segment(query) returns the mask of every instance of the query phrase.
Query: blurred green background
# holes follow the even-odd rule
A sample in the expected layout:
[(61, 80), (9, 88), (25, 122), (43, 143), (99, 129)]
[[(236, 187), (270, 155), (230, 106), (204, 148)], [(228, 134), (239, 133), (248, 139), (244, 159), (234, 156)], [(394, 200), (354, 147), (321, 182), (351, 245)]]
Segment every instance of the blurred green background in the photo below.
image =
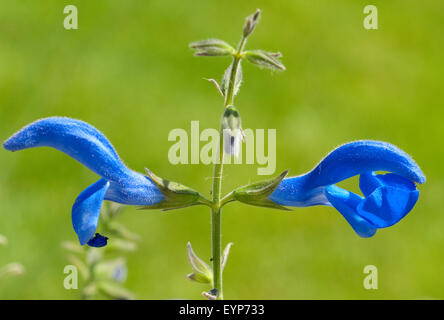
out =
[[(390, 141), (413, 156), (428, 178), (427, 184), (419, 186), (421, 194), (415, 209), (397, 225), (380, 231), (371, 239), (360, 239), (337, 211), (328, 207), (297, 209), (291, 213), (246, 206), (238, 203), (228, 205), (223, 212), (223, 243), (234, 242), (224, 276), (224, 294), (227, 299), (396, 299), (444, 298), (444, 218), (440, 207), (444, 193), (442, 104), (444, 93), (442, 89), (444, 12), (441, 1), (371, 0), (379, 8), (379, 30), (365, 30), (362, 25), (366, 1), (354, 0), (324, 1), (120, 1), (116, 0), (76, 1), (1, 1), (0, 8), (0, 141), (36, 118), (58, 115), (82, 119), (99, 128), (112, 142), (128, 166), (141, 172), (146, 166), (159, 175), (184, 183), (208, 195), (212, 167), (203, 165), (173, 165), (168, 162), (168, 151), (173, 143), (167, 140), (169, 130), (176, 128), (190, 129), (190, 120), (200, 120), (200, 128), (217, 128), (223, 101), (212, 85), (202, 78), (221, 78), (230, 58), (195, 58), (187, 46), (189, 42), (214, 37), (221, 38), (235, 45), (239, 39), (245, 17), (259, 7), (263, 10), (262, 19), (246, 48), (282, 51), (287, 72), (273, 74), (244, 62), (244, 83), (236, 100), (245, 128), (277, 128), (277, 173), (288, 168), (293, 176), (308, 171), (328, 152), (339, 144), (356, 139), (374, 139)], [(78, 194), (98, 178), (95, 174), (60, 152), (45, 147), (11, 154), (2, 148), (0, 152), (0, 233), (8, 237), (10, 245), (0, 249), (0, 265), (19, 260), (26, 268), (24, 276), (2, 280), (0, 284), (0, 299), (78, 299), (80, 290), (65, 290), (63, 268), (68, 262), (60, 243), (65, 240), (77, 241), (70, 219), (71, 206)], [(191, 271), (186, 258), (186, 242), (191, 241), (196, 252), (208, 261), (210, 257), (210, 213), (206, 207), (195, 207), (168, 213), (141, 211), (129, 207), (119, 220), (142, 237), (138, 250), (127, 255), (129, 272), (126, 286), (141, 299), (200, 298), (207, 286), (191, 283), (184, 276)], [(236, 186), (263, 179), (254, 165), (229, 165), (224, 172), (224, 193)], [(79, 29), (68, 31), (63, 28), (63, 7), (69, 4), (77, 5), (79, 12)], [(379, 272), (379, 290), (363, 289), (363, 267), (370, 264), (377, 265)], [(342, 184), (357, 191), (357, 179)]]

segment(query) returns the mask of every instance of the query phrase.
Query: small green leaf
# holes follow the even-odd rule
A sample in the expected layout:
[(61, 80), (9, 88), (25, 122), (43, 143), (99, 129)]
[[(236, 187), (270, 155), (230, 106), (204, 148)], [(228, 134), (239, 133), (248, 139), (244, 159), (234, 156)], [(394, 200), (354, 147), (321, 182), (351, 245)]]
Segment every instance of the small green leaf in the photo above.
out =
[(194, 282), (205, 283), (211, 283), (211, 281), (208, 277), (200, 275), (199, 273), (191, 273), (187, 275), (187, 277), (188, 279)]
[(231, 247), (234, 244), (231, 242), (229, 243), (228, 243), (223, 252), (221, 264), (221, 267), (222, 271), (223, 271), (227, 262), (228, 257)]
[(283, 71), (287, 69), (285, 67), (278, 58), (283, 56), (279, 53), (272, 53), (261, 50), (255, 50), (243, 52), (243, 57), (252, 63), (261, 67), (267, 68), (269, 69)]
[(186, 276), (191, 280), (203, 283), (212, 283), (213, 279), (213, 274), (210, 267), (194, 253), (190, 242), (187, 242), (187, 248), (188, 258), (193, 271), (194, 272)]
[(194, 42), (189, 45), (191, 49), (196, 49), (195, 56), (221, 56), (232, 55), (235, 51), (235, 49), (223, 40), (215, 39), (211, 39), (207, 40)]
[[(236, 72), (233, 88), (233, 94), (235, 97), (238, 93), (241, 85), (242, 84), (243, 74), (241, 63), (239, 62)], [(232, 68), (233, 64), (229, 64), (231, 65), (225, 70), (222, 80), (220, 88), (224, 96), (228, 90), (231, 76)]]

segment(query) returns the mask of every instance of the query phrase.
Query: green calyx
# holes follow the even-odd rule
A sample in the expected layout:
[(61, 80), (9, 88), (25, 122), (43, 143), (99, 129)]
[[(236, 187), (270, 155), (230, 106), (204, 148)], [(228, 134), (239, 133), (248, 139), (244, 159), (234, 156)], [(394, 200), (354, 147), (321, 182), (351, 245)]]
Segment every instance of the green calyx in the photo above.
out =
[(176, 182), (173, 182), (157, 176), (148, 169), (145, 169), (146, 173), (148, 177), (157, 187), (161, 191), (165, 198), (165, 199), (158, 203), (150, 206), (141, 207), (141, 209), (160, 209), (165, 211), (175, 209), (187, 207), (195, 205), (204, 204), (209, 201), (200, 195), (200, 193), (186, 186)]
[(266, 180), (241, 187), (233, 191), (233, 198), (238, 201), (251, 205), (272, 208), (289, 211), (290, 209), (281, 205), (277, 204), (268, 198), (275, 190), (288, 173), (288, 170), (286, 170), (278, 176), (270, 180)]

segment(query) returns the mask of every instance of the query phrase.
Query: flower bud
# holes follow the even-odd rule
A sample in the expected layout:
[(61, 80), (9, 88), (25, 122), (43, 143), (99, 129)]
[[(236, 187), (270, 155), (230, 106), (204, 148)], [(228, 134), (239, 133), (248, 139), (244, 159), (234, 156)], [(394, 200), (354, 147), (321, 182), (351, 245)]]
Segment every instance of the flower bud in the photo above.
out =
[(233, 106), (228, 106), (225, 111), (223, 115), (222, 123), (223, 127), (224, 147), (224, 152), (228, 155), (232, 155), (236, 156), (239, 155), (241, 146), (241, 141), (244, 140), (244, 135), (242, 129), (241, 123), (241, 119), (238, 110)]
[(253, 14), (247, 17), (246, 20), (244, 27), (243, 34), (243, 35), (245, 38), (249, 36), (254, 30), (258, 22), (260, 15), (261, 12), (260, 9), (256, 9), (258, 10)]

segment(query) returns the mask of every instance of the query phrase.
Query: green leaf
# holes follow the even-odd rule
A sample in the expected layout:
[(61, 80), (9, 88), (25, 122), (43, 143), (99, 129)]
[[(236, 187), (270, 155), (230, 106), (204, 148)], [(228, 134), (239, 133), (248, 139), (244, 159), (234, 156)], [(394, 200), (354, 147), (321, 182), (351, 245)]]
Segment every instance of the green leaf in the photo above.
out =
[(233, 244), (231, 241), (230, 243), (228, 243), (223, 252), (221, 264), (221, 267), (222, 271), (223, 271), (227, 262), (228, 256), (231, 248)]
[(196, 49), (195, 56), (222, 56), (231, 55), (235, 53), (235, 49), (223, 40), (215, 39), (210, 39), (202, 41), (194, 42), (189, 45), (191, 49)]
[(278, 58), (282, 56), (280, 53), (272, 53), (261, 50), (255, 50), (243, 52), (243, 57), (250, 62), (261, 67), (267, 68), (272, 70), (276, 70), (283, 71), (287, 69), (285, 67)]
[(187, 248), (188, 258), (193, 271), (194, 272), (186, 276), (191, 280), (203, 283), (212, 283), (213, 279), (213, 274), (210, 267), (201, 259), (195, 254), (193, 250), (190, 242), (187, 242)]
[[(243, 73), (241, 64), (240, 61), (236, 71), (236, 72), (233, 89), (233, 94), (235, 97), (238, 93), (240, 89), (240, 87), (242, 83), (243, 77)], [(220, 88), (224, 96), (228, 90), (232, 69), (233, 64), (229, 64), (231, 65), (225, 70), (222, 80)]]

